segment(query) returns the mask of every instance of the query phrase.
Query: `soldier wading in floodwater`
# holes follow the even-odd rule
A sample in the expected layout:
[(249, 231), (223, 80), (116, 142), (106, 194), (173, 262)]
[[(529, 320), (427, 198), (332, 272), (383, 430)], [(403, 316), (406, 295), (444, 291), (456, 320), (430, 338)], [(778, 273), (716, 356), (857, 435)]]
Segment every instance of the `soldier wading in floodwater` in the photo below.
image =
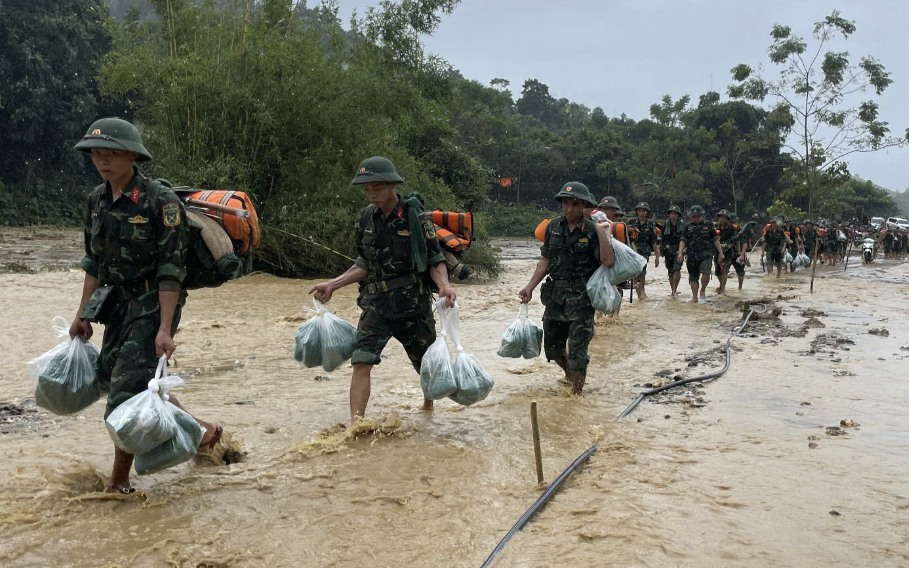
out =
[[(351, 184), (361, 185), (370, 204), (360, 212), (355, 223), (355, 237), (358, 256), (354, 264), (343, 274), (327, 282), (313, 286), (310, 291), (320, 302), (329, 302), (334, 291), (353, 283), (359, 283), (360, 291), (358, 305), (363, 310), (358, 325), (356, 347), (351, 360), (353, 368), (350, 390), (350, 408), (351, 424), (364, 415), (370, 394), (372, 367), (380, 363), (381, 355), (391, 336), (401, 342), (415, 370), (419, 373), (423, 355), (436, 338), (435, 323), (431, 309), (432, 292), (430, 279), (438, 288), (438, 292), (451, 306), (457, 297), (449, 284), (447, 270), (429, 213), (424, 212), (422, 202), (418, 195), (400, 196), (395, 187), (403, 181), (390, 161), (382, 157), (372, 157), (361, 162)], [(434, 401), (425, 399), (423, 409), (432, 410)]]
[(677, 289), (681, 278), (681, 269), (682, 263), (677, 260), (677, 253), (681, 239), (681, 233), (684, 226), (680, 220), (681, 212), (679, 206), (672, 205), (667, 212), (669, 218), (663, 226), (661, 242), (661, 251), (664, 257), (664, 262), (668, 272), (671, 289), (670, 297), (677, 297), (678, 293)]
[[(702, 207), (694, 204), (689, 211), (690, 223), (686, 225), (682, 233), (677, 259), (681, 263), (687, 249), (687, 260), (686, 265), (689, 275), (689, 281), (692, 292), (691, 303), (697, 303), (699, 298), (706, 299), (706, 288), (709, 282), (714, 256), (714, 249), (717, 253), (717, 262), (724, 263), (724, 255), (712, 223), (703, 218), (704, 212)], [(698, 278), (700, 274), (700, 297), (698, 293)]]
[[(105, 418), (118, 406), (146, 389), (155, 372), (160, 356), (170, 357), (177, 348), (172, 337), (176, 333), (187, 294), (181, 283), (186, 275), (185, 258), (189, 236), (182, 204), (172, 189), (144, 177), (133, 163), (152, 159), (135, 126), (121, 119), (107, 118), (96, 121), (75, 148), (91, 155), (92, 162), (105, 182), (89, 194), (84, 221), (85, 255), (80, 263), (85, 275), (80, 307), (69, 333), (89, 340), (93, 332), (90, 321), (106, 325), (96, 371), (103, 390), (108, 391)], [(114, 467), (105, 492), (132, 493), (128, 477), (134, 456), (115, 446)], [(205, 429), (199, 451), (212, 448), (221, 439), (222, 426), (195, 419)], [(168, 401), (180, 407), (175, 396), (170, 392)]]
[(552, 219), (546, 229), (539, 262), (529, 282), (518, 294), (523, 303), (529, 302), (537, 285), (548, 275), (548, 279), (541, 289), (541, 301), (546, 306), (543, 318), (545, 352), (548, 361), (554, 361), (562, 368), (574, 394), (581, 394), (586, 380), (586, 371), (589, 361), (587, 349), (593, 335), (594, 311), (586, 289), (586, 282), (600, 265), (611, 266), (614, 261), (613, 248), (606, 233), (612, 229), (609, 221), (594, 222), (584, 217), (583, 209), (597, 203), (585, 185), (579, 182), (568, 182), (554, 198), (561, 203), (562, 215)]
[[(651, 211), (647, 202), (641, 202), (634, 209), (636, 218), (628, 224), (636, 232), (634, 243), (636, 252), (649, 261), (652, 252), (655, 258), (655, 268), (659, 267), (660, 254), (659, 249), (660, 239), (655, 224), (648, 219)], [(636, 280), (636, 288), (640, 299), (646, 299), (645, 284), (647, 265), (645, 264), (644, 268)]]

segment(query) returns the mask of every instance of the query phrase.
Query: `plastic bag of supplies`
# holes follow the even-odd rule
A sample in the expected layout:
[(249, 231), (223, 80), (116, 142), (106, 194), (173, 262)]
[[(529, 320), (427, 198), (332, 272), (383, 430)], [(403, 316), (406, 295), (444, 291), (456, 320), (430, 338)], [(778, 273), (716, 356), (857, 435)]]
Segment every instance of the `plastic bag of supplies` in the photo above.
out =
[(543, 330), (529, 319), (528, 303), (520, 303), (518, 318), (507, 328), (502, 337), (500, 347), (497, 352), (500, 357), (533, 359), (541, 354)]
[(794, 259), (792, 255), (787, 251), (784, 255), (783, 260), (783, 264), (787, 265), (791, 263), (793, 263)]
[(52, 328), (55, 338), (67, 338), (50, 350), (30, 361), (26, 365), (34, 381), (36, 404), (58, 415), (66, 415), (78, 412), (91, 405), (101, 397), (101, 391), (95, 368), (100, 352), (99, 348), (90, 341), (84, 341), (79, 337), (69, 338), (69, 323), (63, 318), (58, 316), (53, 319)]
[(191, 415), (169, 402), (165, 402), (165, 406), (173, 415), (177, 427), (175, 435), (160, 445), (145, 453), (135, 456), (135, 471), (141, 475), (148, 475), (180, 464), (190, 459), (195, 455), (203, 437), (203, 429)]
[(798, 253), (793, 262), (793, 266), (800, 267), (807, 266), (810, 264), (810, 260), (808, 256), (803, 253)]
[(106, 419), (106, 425), (112, 439), (119, 448), (130, 454), (141, 455), (146, 453), (166, 442), (175, 436), (179, 427), (173, 411), (174, 406), (166, 404), (169, 398), (167, 393), (171, 389), (183, 384), (183, 379), (174, 375), (166, 376), (167, 357), (161, 356), (154, 377), (148, 384), (147, 389), (119, 405)]
[(294, 335), (295, 343), (294, 358), (304, 366), (308, 368), (320, 366), (327, 372), (332, 372), (352, 357), (356, 344), (356, 328), (332, 313), (318, 300), (313, 299), (315, 316), (304, 322), (297, 330)]
[(610, 284), (617, 285), (621, 283), (638, 277), (647, 265), (647, 259), (617, 239), (611, 237), (611, 233), (608, 233), (614, 252), (614, 264), (610, 267), (605, 267)]
[[(622, 301), (622, 297), (618, 290), (609, 277), (609, 268), (601, 265), (588, 280), (586, 284), (586, 290), (593, 306), (597, 310), (603, 313), (614, 313), (620, 306)], [(614, 240), (613, 243), (618, 242)]]
[(445, 338), (457, 333), (458, 309), (457, 305), (451, 308), (445, 307), (445, 299), (440, 299), (436, 302), (441, 328), (441, 333), (425, 353), (421, 361), (420, 376), (421, 387), (425, 398), (431, 400), (438, 400), (452, 395), (457, 389), (448, 346)]

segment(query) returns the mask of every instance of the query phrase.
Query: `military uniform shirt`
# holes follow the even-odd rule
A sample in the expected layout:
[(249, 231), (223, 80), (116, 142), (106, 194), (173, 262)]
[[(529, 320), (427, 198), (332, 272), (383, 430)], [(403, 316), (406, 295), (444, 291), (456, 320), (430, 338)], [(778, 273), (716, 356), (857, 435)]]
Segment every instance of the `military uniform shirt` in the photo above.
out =
[(726, 251), (733, 249), (734, 245), (732, 241), (737, 232), (735, 227), (731, 223), (728, 223), (724, 226), (717, 225), (718, 238), (725, 255)]
[(647, 220), (642, 223), (636, 219), (627, 224), (637, 230), (637, 235), (635, 241), (635, 247), (638, 253), (644, 255), (648, 255), (652, 253), (654, 244), (659, 244), (660, 239), (656, 231), (656, 227), (653, 222)]
[(586, 282), (601, 264), (599, 257), (599, 241), (594, 222), (583, 217), (570, 233), (564, 215), (551, 220), (547, 226), (540, 255), (550, 260), (548, 275), (554, 282), (548, 301), (544, 301), (546, 308), (543, 320), (570, 322), (575, 320), (586, 321), (588, 317), (592, 326), (593, 309), (586, 288)]
[[(387, 318), (408, 317), (431, 310), (431, 291), (423, 275), (417, 274), (417, 281), (413, 284), (386, 291), (370, 291), (369, 284), (416, 274), (411, 253), (409, 223), (406, 209), (399, 195), (398, 203), (386, 218), (380, 208), (370, 205), (363, 209), (356, 220), (355, 229), (357, 257), (355, 264), (370, 273), (367, 279), (361, 282), (359, 304), (361, 308), (373, 310)], [(445, 261), (428, 212), (421, 212), (420, 217), (427, 249), (427, 266), (431, 267)]]
[(98, 186), (89, 196), (84, 221), (85, 255), (80, 262), (80, 267), (88, 274), (98, 279), (101, 285), (116, 285), (126, 295), (119, 298), (118, 303), (128, 302), (125, 317), (131, 319), (156, 312), (159, 308), (158, 289), (181, 290), (181, 284), (186, 274), (185, 257), (189, 237), (182, 204), (172, 189), (151, 181), (135, 170), (134, 177), (115, 201), (109, 183)]
[(667, 254), (671, 253), (673, 254), (677, 253), (679, 244), (681, 239), (681, 233), (683, 229), (683, 224), (680, 219), (675, 225), (668, 219), (663, 226), (663, 231), (661, 241), (664, 246), (664, 248), (668, 250)]
[(781, 229), (773, 230), (768, 228), (764, 235), (765, 242), (768, 250), (775, 253), (780, 252), (783, 244), (788, 238)]
[(684, 228), (682, 232), (681, 241), (686, 244), (686, 252), (689, 259), (702, 260), (713, 257), (715, 250), (713, 243), (717, 241), (717, 236), (712, 222), (707, 220), (703, 220), (698, 223), (689, 222)]

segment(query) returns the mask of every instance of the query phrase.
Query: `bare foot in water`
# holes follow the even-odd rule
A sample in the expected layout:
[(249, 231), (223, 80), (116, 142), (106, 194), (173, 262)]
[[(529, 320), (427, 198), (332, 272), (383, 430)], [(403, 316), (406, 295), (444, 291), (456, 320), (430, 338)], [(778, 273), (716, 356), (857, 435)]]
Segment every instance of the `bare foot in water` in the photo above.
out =
[(698, 301), (697, 297), (693, 297), (692, 299), (687, 302), (689, 303), (698, 303)]
[(700, 299), (706, 299), (706, 295), (705, 290), (701, 290), (700, 295)]

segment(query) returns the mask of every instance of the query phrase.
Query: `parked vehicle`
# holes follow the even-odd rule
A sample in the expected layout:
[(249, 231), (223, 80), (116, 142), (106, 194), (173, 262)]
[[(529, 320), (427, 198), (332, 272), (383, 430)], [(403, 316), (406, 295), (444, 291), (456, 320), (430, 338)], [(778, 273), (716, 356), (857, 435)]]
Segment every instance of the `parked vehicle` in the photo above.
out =
[(909, 220), (903, 218), (895, 217), (890, 217), (887, 221), (887, 228), (891, 230), (909, 230)]

